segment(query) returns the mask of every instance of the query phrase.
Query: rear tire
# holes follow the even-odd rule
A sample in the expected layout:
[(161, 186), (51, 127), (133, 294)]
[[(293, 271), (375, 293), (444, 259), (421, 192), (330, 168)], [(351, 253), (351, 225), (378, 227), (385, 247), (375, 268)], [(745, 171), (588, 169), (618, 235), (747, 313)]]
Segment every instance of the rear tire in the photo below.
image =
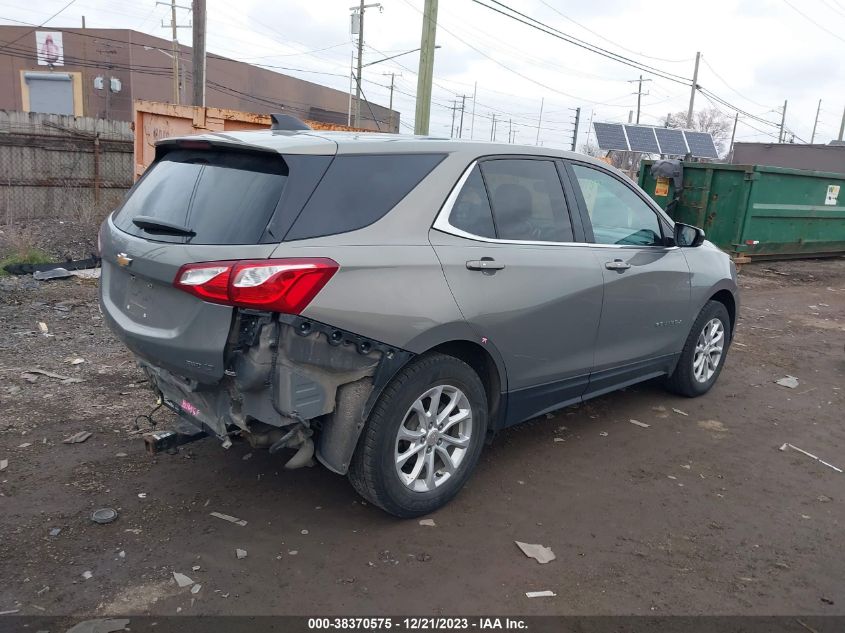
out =
[(731, 328), (729, 315), (725, 306), (717, 301), (710, 300), (704, 306), (693, 325), (688, 336), (676, 368), (666, 381), (667, 390), (688, 397), (696, 397), (707, 393), (715, 383), (723, 368), (730, 342)]
[(409, 518), (432, 512), (446, 504), (457, 494), (469, 477), (479, 458), (487, 428), (488, 411), (485, 389), (479, 377), (470, 366), (455, 357), (434, 353), (417, 359), (401, 370), (382, 392), (365, 425), (351, 462), (348, 476), (353, 486), (361, 496), (389, 513), (402, 518)]

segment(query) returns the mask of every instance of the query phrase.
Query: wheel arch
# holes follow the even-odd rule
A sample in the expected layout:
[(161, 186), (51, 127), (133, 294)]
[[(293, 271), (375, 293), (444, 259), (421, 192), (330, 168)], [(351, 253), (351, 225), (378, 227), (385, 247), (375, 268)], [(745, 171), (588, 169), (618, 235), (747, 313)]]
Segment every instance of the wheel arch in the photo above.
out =
[(733, 292), (726, 288), (724, 288), (717, 291), (710, 296), (708, 300), (711, 301), (715, 301), (723, 304), (727, 310), (730, 320), (730, 324), (731, 336), (734, 333), (736, 326), (738, 315), (738, 303)]

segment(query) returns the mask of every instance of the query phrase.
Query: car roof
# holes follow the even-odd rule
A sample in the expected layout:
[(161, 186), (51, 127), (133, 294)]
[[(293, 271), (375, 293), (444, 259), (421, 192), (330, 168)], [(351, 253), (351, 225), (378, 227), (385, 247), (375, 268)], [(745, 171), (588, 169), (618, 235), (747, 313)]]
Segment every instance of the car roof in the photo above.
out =
[[(182, 138), (194, 140), (200, 139), (222, 144), (257, 148), (291, 154), (315, 154), (332, 155), (336, 154), (399, 153), (421, 153), (436, 152), (461, 153), (470, 158), (492, 155), (510, 154), (570, 158), (592, 163), (608, 168), (607, 164), (582, 154), (555, 148), (428, 136), (419, 136), (370, 132), (340, 132), (313, 130), (291, 131), (256, 130), (242, 131), (213, 132)], [(171, 143), (176, 139), (165, 139)]]

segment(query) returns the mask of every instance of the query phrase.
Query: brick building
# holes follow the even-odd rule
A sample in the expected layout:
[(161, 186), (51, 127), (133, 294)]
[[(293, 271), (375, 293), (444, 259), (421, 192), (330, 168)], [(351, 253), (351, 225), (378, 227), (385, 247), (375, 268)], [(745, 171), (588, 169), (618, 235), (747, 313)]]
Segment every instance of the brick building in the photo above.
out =
[[(1, 25), (0, 30), (0, 109), (75, 115), (131, 121), (133, 99), (175, 102), (171, 46), (170, 41), (133, 30), (123, 29), (33, 28)], [(349, 93), (213, 54), (207, 54), (206, 105), (260, 113), (285, 112), (304, 118), (332, 123), (347, 124)], [(399, 131), (399, 112), (361, 100), (362, 127), (374, 130)], [(179, 102), (190, 103), (192, 91), (192, 47), (180, 46)]]

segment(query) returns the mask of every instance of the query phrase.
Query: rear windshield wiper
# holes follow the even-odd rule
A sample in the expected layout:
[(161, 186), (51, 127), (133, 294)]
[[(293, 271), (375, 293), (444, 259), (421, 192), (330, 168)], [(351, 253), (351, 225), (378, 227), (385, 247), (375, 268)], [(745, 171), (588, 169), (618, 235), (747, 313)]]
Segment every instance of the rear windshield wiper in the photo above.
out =
[(187, 227), (174, 223), (169, 222), (150, 216), (137, 216), (131, 221), (138, 227), (147, 232), (155, 234), (167, 234), (187, 236), (192, 237), (196, 235), (195, 231)]

